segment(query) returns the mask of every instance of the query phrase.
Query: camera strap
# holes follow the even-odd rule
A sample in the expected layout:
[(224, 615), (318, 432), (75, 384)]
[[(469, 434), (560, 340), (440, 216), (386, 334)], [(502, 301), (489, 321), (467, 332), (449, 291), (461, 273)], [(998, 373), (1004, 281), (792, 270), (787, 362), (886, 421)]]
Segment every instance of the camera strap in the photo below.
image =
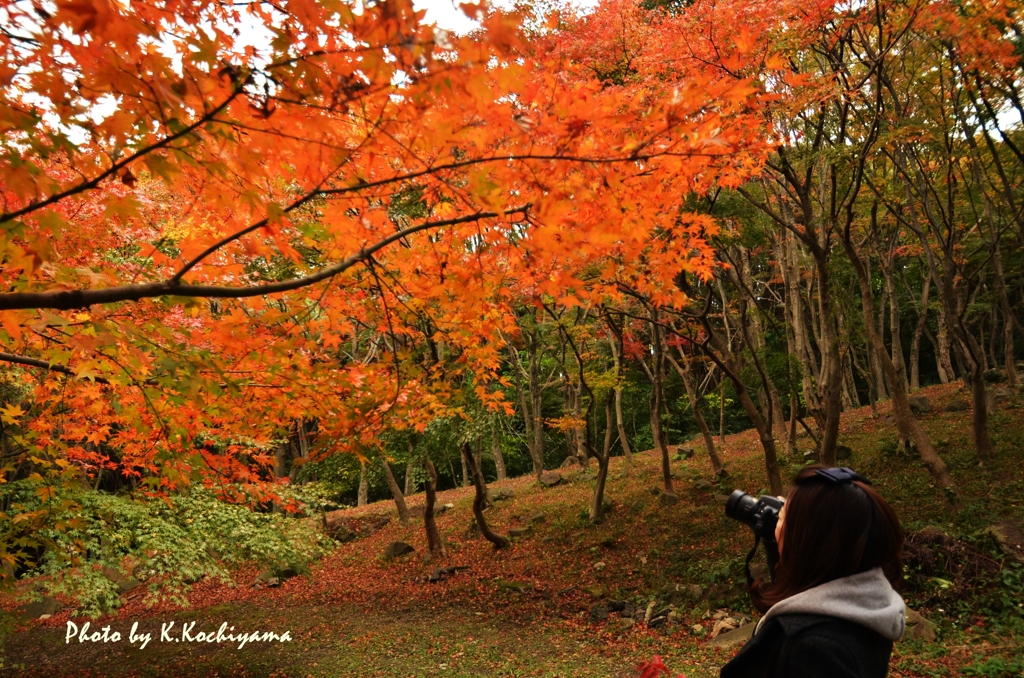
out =
[(754, 582), (750, 569), (750, 564), (756, 553), (757, 549), (761, 542), (761, 537), (756, 535), (755, 538), (755, 544), (748, 554), (745, 561), (745, 572), (748, 588), (752, 586)]

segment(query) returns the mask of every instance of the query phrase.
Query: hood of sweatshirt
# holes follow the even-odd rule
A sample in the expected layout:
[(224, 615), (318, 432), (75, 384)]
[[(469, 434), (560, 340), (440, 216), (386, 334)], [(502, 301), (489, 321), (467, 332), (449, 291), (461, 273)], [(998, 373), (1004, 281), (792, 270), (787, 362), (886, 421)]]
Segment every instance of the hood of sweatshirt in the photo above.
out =
[(835, 580), (807, 590), (783, 600), (771, 607), (758, 623), (756, 630), (760, 630), (768, 619), (787, 614), (812, 614), (836, 617), (862, 625), (893, 641), (901, 638), (905, 627), (905, 605), (900, 595), (893, 589), (880, 568), (871, 570)]

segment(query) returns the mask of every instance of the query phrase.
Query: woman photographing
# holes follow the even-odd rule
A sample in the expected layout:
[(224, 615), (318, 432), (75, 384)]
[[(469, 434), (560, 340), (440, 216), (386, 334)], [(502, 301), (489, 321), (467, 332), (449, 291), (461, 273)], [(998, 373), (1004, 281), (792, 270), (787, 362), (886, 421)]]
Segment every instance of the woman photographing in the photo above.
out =
[(893, 645), (904, 631), (905, 611), (903, 600), (893, 587), (901, 578), (900, 552), (903, 538), (897, 517), (889, 505), (870, 486), (869, 481), (849, 469), (836, 469), (814, 464), (799, 471), (774, 529), (779, 555), (770, 586), (760, 579), (750, 587), (754, 606), (764, 613), (747, 645), (721, 671), (722, 678), (772, 677), (885, 678)]

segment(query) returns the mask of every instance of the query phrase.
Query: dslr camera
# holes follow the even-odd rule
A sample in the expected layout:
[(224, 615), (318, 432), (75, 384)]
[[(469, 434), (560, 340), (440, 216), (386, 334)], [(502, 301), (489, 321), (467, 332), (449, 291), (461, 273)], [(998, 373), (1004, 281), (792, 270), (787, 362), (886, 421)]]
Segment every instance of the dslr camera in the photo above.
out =
[(749, 526), (755, 535), (755, 544), (746, 558), (746, 574), (749, 585), (754, 581), (750, 573), (750, 562), (755, 554), (759, 543), (764, 543), (765, 551), (769, 574), (773, 576), (779, 557), (778, 545), (775, 539), (775, 530), (784, 501), (776, 497), (764, 495), (756, 499), (737, 488), (726, 501), (725, 512), (726, 516)]

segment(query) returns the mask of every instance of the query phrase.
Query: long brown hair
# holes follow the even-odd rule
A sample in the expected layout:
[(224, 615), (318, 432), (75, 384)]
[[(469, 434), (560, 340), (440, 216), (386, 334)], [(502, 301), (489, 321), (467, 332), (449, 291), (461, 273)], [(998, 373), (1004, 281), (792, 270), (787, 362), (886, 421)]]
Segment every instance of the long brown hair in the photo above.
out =
[(880, 567), (894, 587), (902, 580), (901, 548), (902, 533), (897, 516), (885, 500), (866, 483), (858, 481), (835, 483), (815, 473), (826, 466), (816, 464), (805, 467), (795, 476), (786, 506), (780, 557), (771, 585), (766, 587), (764, 580), (756, 581), (750, 590), (754, 606), (762, 612), (781, 600), (830, 581)]

